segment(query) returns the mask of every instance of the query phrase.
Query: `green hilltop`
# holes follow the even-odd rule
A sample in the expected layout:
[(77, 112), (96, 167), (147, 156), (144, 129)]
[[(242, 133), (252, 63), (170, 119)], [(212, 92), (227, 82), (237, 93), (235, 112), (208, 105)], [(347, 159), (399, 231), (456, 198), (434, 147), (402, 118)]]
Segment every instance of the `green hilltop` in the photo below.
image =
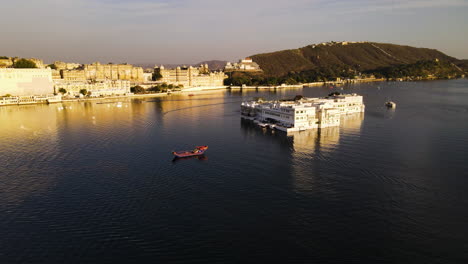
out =
[(262, 68), (263, 73), (235, 73), (227, 80), (226, 84), (232, 83), (236, 85), (243, 84), (251, 85), (260, 84), (269, 84), (273, 85), (283, 83), (290, 84), (333, 80), (337, 78), (346, 79), (353, 79), (359, 76), (371, 76), (390, 79), (399, 78), (416, 79), (439, 78), (454, 78), (462, 76), (468, 69), (467, 61), (459, 60), (434, 49), (422, 48), (392, 44), (369, 42), (328, 42), (304, 47), (297, 49), (286, 50), (249, 56)]

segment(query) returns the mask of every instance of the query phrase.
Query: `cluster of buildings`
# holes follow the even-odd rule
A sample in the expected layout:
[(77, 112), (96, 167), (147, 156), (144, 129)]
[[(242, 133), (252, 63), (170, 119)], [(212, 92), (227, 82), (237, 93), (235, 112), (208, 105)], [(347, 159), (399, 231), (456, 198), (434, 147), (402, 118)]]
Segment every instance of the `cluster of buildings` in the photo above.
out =
[(239, 62), (237, 63), (232, 64), (231, 62), (227, 62), (226, 66), (224, 68), (224, 72), (233, 72), (237, 71), (252, 72), (262, 72), (262, 71), (259, 65), (250, 58), (247, 57), (247, 58), (239, 60)]
[(368, 43), (365, 41), (343, 41), (335, 42), (337, 41), (332, 41), (330, 42), (324, 42), (317, 44), (312, 45), (312, 48), (314, 48), (318, 46), (334, 46), (338, 45), (345, 46), (350, 44), (361, 43)]
[(101, 64), (98, 62), (94, 62), (96, 63), (90, 64), (80, 65), (79, 67), (71, 69), (68, 67), (65, 69), (60, 69), (60, 79), (63, 79), (65, 81), (79, 81), (83, 82), (90, 81), (118, 80), (126, 80), (134, 82), (143, 82), (144, 76), (143, 68), (127, 64)]
[[(228, 63), (223, 71), (211, 71), (206, 63), (197, 67), (189, 66), (178, 67), (171, 69), (160, 66), (145, 71), (142, 67), (138, 67), (128, 64), (102, 64), (98, 62), (90, 64), (69, 63), (56, 60), (53, 64), (47, 65), (41, 60), (34, 58), (27, 59), (35, 63), (36, 68), (15, 68), (15, 62), (18, 58), (0, 57), (0, 97), (19, 97), (16, 99), (28, 101), (39, 96), (45, 97), (60, 94), (67, 97), (74, 97), (83, 96), (83, 91), (86, 90), (86, 95), (92, 97), (124, 95), (130, 93), (130, 87), (138, 85), (149, 87), (165, 83), (184, 88), (224, 88), (224, 80), (228, 77), (225, 72), (241, 71), (254, 72), (262, 71), (257, 63), (253, 62), (251, 58), (245, 58), (234, 64)], [(2, 99), (4, 104), (6, 99)]]
[(362, 96), (355, 94), (332, 94), (323, 98), (302, 98), (298, 100), (284, 101), (259, 101), (243, 102), (241, 105), (241, 118), (252, 120), (262, 126), (266, 126), (287, 132), (300, 131), (310, 129), (340, 126), (340, 116), (344, 114), (360, 113), (364, 111), (365, 107)]
[[(86, 65), (56, 61), (51, 65), (46, 66), (42, 60), (32, 58), (27, 60), (34, 62), (37, 68), (13, 68), (16, 58), (12, 58), (0, 57), (0, 96), (9, 97), (16, 97), (17, 100), (25, 102), (39, 98), (51, 97), (55, 94), (61, 94), (71, 97), (82, 96), (83, 91), (86, 90), (87, 95), (93, 97), (123, 95), (130, 93), (130, 88), (132, 83), (144, 82), (144, 73), (142, 68), (126, 64), (110, 64), (104, 65), (97, 63)], [(2, 99), (4, 104), (6, 99)], [(14, 100), (10, 98), (9, 101)]]
[(163, 66), (155, 66), (154, 72), (158, 77), (157, 82), (160, 83), (172, 84), (176, 86), (191, 87), (224, 87), (224, 80), (228, 77), (222, 72), (211, 72), (207, 64), (205, 64), (198, 67), (189, 66), (177, 67), (174, 69), (167, 69)]

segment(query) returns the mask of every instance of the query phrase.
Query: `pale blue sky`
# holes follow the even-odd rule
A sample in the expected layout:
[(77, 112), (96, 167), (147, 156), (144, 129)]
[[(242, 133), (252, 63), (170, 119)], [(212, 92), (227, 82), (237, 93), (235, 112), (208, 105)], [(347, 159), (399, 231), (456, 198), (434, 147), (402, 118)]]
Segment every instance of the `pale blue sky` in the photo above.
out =
[(438, 49), (457, 58), (468, 58), (468, 0), (278, 0), (132, 0), (0, 0), (1, 11), (0, 20), (0, 55), (41, 58), (48, 62), (59, 60), (86, 63), (97, 61), (105, 62), (152, 63), (195, 63), (210, 59), (233, 60), (253, 54), (300, 47), (314, 43), (335, 40), (386, 42)]

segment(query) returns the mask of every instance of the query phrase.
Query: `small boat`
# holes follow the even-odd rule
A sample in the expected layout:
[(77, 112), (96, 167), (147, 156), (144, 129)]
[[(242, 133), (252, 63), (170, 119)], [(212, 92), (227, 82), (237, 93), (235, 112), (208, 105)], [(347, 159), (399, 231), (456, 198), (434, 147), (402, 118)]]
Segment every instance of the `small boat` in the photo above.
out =
[(180, 151), (176, 151), (172, 152), (173, 155), (179, 158), (195, 156), (203, 155), (204, 153), (208, 148), (208, 146), (196, 146), (194, 150)]
[(196, 94), (190, 94), (187, 96), (194, 96)]
[(396, 107), (396, 103), (392, 101), (389, 101), (385, 103), (385, 107), (386, 106), (389, 108), (395, 108)]
[(269, 125), (268, 124), (260, 122), (259, 121), (258, 126), (259, 126), (263, 128), (265, 128)]

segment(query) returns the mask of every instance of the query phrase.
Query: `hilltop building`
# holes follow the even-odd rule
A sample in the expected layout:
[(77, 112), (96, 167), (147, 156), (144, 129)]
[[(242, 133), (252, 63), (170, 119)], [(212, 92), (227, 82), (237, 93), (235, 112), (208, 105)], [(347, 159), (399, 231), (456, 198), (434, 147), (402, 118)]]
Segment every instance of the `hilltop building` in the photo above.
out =
[(255, 120), (256, 122), (260, 122), (264, 125), (269, 125), (283, 131), (290, 132), (318, 128), (322, 128), (336, 126), (340, 126), (340, 116), (343, 114), (359, 113), (364, 112), (365, 106), (363, 103), (363, 97), (356, 94), (347, 94), (345, 95), (333, 95), (322, 98), (304, 98), (294, 101), (289, 101), (243, 102), (241, 105), (241, 117), (245, 119)]
[(51, 69), (22, 69), (2, 68), (0, 71), (0, 95), (22, 96), (43, 95), (52, 94), (54, 93), (52, 77), (52, 73)]
[(45, 69), (47, 67), (44, 64), (43, 60), (34, 58), (30, 58), (26, 60), (29, 60), (35, 63), (37, 67), (37, 68), (41, 69)]
[(242, 59), (237, 63), (232, 64), (231, 62), (228, 62), (225, 67), (224, 70), (225, 72), (240, 71), (258, 72), (262, 71), (259, 65), (256, 63), (250, 58), (244, 58), (246, 59)]
[[(17, 60), (21, 59), (16, 57), (13, 58), (3, 57), (1, 58), (0, 59), (0, 68), (8, 68), (13, 67), (14, 64), (16, 60)], [(45, 69), (46, 68), (42, 60), (34, 58), (24, 58), (35, 63), (37, 68), (41, 69)]]
[(7, 68), (12, 66), (13, 64), (13, 60), (10, 58), (9, 58), (4, 57), (0, 58), (0, 68)]
[(55, 61), (53, 64), (56, 66), (57, 70), (71, 70), (79, 68), (83, 65), (82, 64), (76, 63), (68, 63), (60, 61)]
[(163, 66), (155, 67), (154, 71), (161, 76), (158, 82), (176, 85), (181, 85), (186, 88), (189, 87), (220, 87), (224, 85), (224, 80), (228, 77), (222, 72), (210, 72), (207, 64), (198, 66), (197, 68), (191, 66), (187, 67), (186, 66), (178, 67), (174, 69), (167, 69)]

